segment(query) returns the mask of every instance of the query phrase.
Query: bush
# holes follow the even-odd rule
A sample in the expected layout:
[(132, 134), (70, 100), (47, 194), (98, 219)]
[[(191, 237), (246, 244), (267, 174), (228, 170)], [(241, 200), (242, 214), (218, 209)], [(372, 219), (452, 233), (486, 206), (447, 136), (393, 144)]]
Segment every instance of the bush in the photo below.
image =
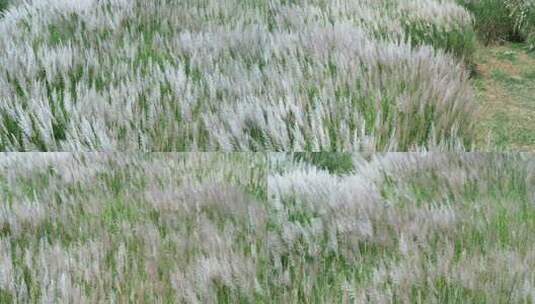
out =
[(504, 41), (525, 41), (530, 49), (535, 49), (535, 3), (531, 0), (482, 0), (478, 1), (460, 0), (461, 3), (474, 14), (475, 20), (475, 28), (485, 43)]
[(513, 18), (514, 22), (515, 29), (521, 37), (523, 39), (527, 42), (529, 49), (531, 50), (535, 49), (535, 1), (529, 0), (506, 0), (506, 5), (510, 12), (510, 16)]
[(474, 14), (475, 20), (475, 28), (485, 43), (489, 43), (501, 40), (510, 40), (515, 34), (514, 22), (509, 13), (509, 11), (505, 5), (503, 0), (481, 0), (477, 1), (467, 0), (460, 0), (461, 3)]
[(8, 4), (8, 0), (0, 0), (0, 17), (3, 15), (1, 15), (3, 11), (7, 8)]

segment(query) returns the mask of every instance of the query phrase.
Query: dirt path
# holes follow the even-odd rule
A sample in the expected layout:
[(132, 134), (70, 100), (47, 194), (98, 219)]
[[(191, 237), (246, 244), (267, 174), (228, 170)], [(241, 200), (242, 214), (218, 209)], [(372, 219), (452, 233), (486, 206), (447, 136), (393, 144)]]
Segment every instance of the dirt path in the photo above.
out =
[(521, 44), (507, 44), (502, 46), (486, 47), (481, 47), (476, 57), (478, 74), (475, 79), (479, 102), (481, 106), (480, 121), (478, 133), (480, 143), (488, 144), (501, 150), (530, 151), (535, 151), (535, 54), (526, 52)]

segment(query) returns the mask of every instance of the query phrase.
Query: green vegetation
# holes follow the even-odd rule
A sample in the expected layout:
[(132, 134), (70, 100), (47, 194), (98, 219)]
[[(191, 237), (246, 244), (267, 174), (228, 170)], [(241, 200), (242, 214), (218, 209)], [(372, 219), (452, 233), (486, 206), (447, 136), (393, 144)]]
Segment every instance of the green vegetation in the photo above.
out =
[(427, 20), (414, 20), (408, 19), (403, 22), (405, 32), (407, 33), (409, 42), (413, 45), (430, 45), (439, 50), (443, 50), (464, 61), (470, 67), (473, 63), (473, 57), (476, 50), (476, 34), (472, 25), (468, 23), (464, 24), (455, 24), (448, 28), (443, 28)]
[(533, 255), (535, 220), (535, 157), (529, 154), (386, 153), (363, 156), (359, 154), (267, 154), (251, 153), (91, 153), (69, 154), (5, 154), (0, 156), (0, 296), (2, 303), (67, 302), (103, 302), (113, 299), (118, 302), (199, 303), (362, 303), (395, 302), (401, 303), (530, 302), (533, 296), (535, 263)]
[[(535, 49), (535, 5), (532, 0), (383, 0), (379, 1), (349, 0), (330, 2), (321, 0), (291, 1), (280, 0), (268, 1), (209, 0), (205, 1), (87, 1), (80, 3), (56, 0), (45, 0), (9, 5), (14, 13), (0, 21), (0, 83), (0, 151), (77, 151), (81, 150), (148, 151), (381, 151), (413, 151), (430, 150), (451, 151), (508, 150), (531, 146), (533, 123), (527, 116), (495, 115), (492, 122), (487, 121), (485, 109), (493, 100), (474, 99), (474, 84), (481, 98), (481, 87), (491, 87), (494, 81), (513, 88), (511, 92), (530, 96), (530, 71), (526, 71), (526, 81), (515, 83), (498, 69), (487, 76), (477, 75), (484, 53), (504, 42), (521, 43), (527, 51)], [(511, 134), (497, 129), (516, 120), (520, 126)], [(492, 139), (480, 133), (491, 124)], [(1, 1), (0, 7), (5, 9), (8, 1)], [(519, 99), (512, 94), (503, 99)]]
[(472, 1), (458, 0), (475, 15), (475, 27), (484, 42), (488, 44), (503, 41), (507, 41), (518, 42), (522, 41), (527, 42), (526, 46), (531, 50), (535, 50), (535, 3), (531, 0), (482, 0)]
[[(105, 302), (111, 299), (118, 302), (175, 302), (198, 292), (200, 301), (222, 302), (227, 292), (233, 297), (238, 292), (253, 287), (254, 281), (248, 281), (254, 273), (253, 256), (263, 250), (262, 210), (266, 199), (266, 157), (261, 154), (126, 154), (52, 154), (31, 155), (9, 154), (0, 156), (0, 273), (0, 303), (83, 302)], [(235, 289), (233, 279), (242, 279)]]
[(518, 34), (515, 27), (514, 20), (509, 10), (506, 6), (504, 0), (490, 0), (470, 1), (461, 1), (462, 4), (474, 14), (475, 20), (475, 28), (484, 42), (488, 44), (489, 43), (503, 40), (518, 39)]
[(296, 160), (300, 161), (304, 161), (309, 163), (321, 169), (326, 170), (333, 174), (344, 174), (352, 172), (354, 170), (353, 161), (351, 154), (340, 152), (303, 152), (299, 153), (294, 153), (293, 155)]
[(477, 73), (474, 80), (478, 93), (478, 99), (481, 105), (481, 109), (479, 117), (478, 133), (480, 138), (480, 142), (488, 142), (489, 146), (501, 149), (510, 149), (518, 151), (535, 151), (535, 54), (527, 52), (524, 44), (508, 44), (500, 46), (491, 46), (479, 49), (477, 53)]
[(8, 0), (0, 0), (0, 16), (3, 11), (7, 9), (9, 2)]
[(481, 43), (476, 49), (473, 68), (474, 72), (474, 81), (480, 106), (478, 115), (477, 134), (479, 145), (499, 150), (535, 151), (535, 97), (535, 83), (534, 76), (535, 58), (533, 52), (535, 48), (535, 2), (528, 0), (492, 0), (464, 1), (460, 1), (475, 17), (475, 28), (479, 35)]
[(209, 0), (205, 1), (86, 1), (79, 3), (56, 0), (42, 0), (11, 8), (18, 13), (0, 21), (0, 48), (5, 50), (0, 60), (0, 97), (0, 151), (138, 150), (155, 151), (342, 151), (350, 150), (399, 151), (430, 149), (452, 150), (471, 149), (474, 143), (474, 100), (465, 65), (472, 62), (475, 37), (469, 12), (451, 1), (423, 0), (391, 1), (354, 1), (330, 2), (315, 0), (297, 2), (280, 0), (266, 1)]
[(355, 171), (351, 174), (338, 175), (303, 167), (299, 162), (287, 165), (284, 173), (270, 173), (270, 196), (277, 207), (277, 224), (272, 230), (284, 238), (281, 264), (273, 268), (290, 278), (276, 299), (280, 302), (301, 303), (309, 302), (318, 303), (525, 303), (533, 300), (532, 287), (535, 281), (531, 275), (535, 267), (535, 261), (532, 256), (534, 238), (532, 232), (535, 227), (535, 178), (535, 158), (531, 155), (469, 154), (458, 155), (434, 153), (426, 154), (392, 153), (365, 159), (355, 155)]

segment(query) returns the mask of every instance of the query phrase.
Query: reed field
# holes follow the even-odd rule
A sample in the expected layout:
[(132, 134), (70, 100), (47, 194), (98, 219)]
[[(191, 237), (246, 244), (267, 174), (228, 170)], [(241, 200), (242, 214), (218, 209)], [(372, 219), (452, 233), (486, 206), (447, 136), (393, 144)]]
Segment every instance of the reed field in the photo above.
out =
[[(533, 47), (535, 11), (531, 0), (489, 0), (456, 2), (452, 0), (291, 0), (200, 0), (130, 0), (2, 0), (0, 18), (0, 150), (7, 151), (388, 151), (439, 151), (496, 150), (496, 146), (486, 138), (496, 136), (493, 130), (477, 128), (479, 107), (471, 75), (477, 65), (474, 55), (482, 43), (499, 43), (506, 40), (523, 41), (526, 48)], [(532, 112), (533, 102), (526, 108)]]
[(39, 303), (182, 303), (187, 304), (356, 303), (535, 303), (535, 18), (535, 0), (0, 0), (0, 304)]
[(535, 258), (533, 244), (533, 233), (535, 226), (535, 154), (421, 153), (388, 153), (368, 155), (272, 155), (269, 182), (270, 205), (279, 225), (271, 229), (280, 237), (277, 262), (274, 267), (281, 276), (281, 292), (276, 295), (277, 303), (533, 303), (535, 299)]
[(183, 299), (199, 298), (193, 302), (200, 303), (224, 298), (225, 294), (239, 295), (240, 290), (251, 291), (259, 284), (254, 280), (256, 257), (264, 249), (261, 241), (265, 238), (266, 156), (259, 154), (220, 154), (174, 153), (168, 154), (60, 153), (40, 154), (0, 155), (0, 294), (0, 303), (179, 303)]
[(0, 303), (386, 303), (532, 303), (535, 299), (534, 255), (535, 203), (535, 154), (423, 153), (352, 154), (222, 153), (51, 153), (47, 154), (3, 154), (0, 160)]

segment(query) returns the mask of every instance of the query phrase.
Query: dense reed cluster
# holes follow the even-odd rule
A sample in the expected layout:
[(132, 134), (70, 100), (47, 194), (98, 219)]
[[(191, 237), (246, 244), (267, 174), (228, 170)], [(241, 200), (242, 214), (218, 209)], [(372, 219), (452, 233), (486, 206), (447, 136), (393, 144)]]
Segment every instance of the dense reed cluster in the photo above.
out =
[[(478, 76), (501, 77), (522, 95), (535, 75), (530, 69), (514, 70), (515, 52), (500, 52), (505, 60), (476, 65), (477, 34), (484, 42), (522, 41), (535, 50), (535, 3), (525, 0), (0, 0), (0, 152), (0, 176), (0, 303), (476, 303), (535, 303), (535, 154), (466, 153), (486, 149), (495, 141), (489, 136), (487, 147), (478, 120), (487, 112), (478, 112), (473, 86), (484, 89)], [(496, 100), (502, 94), (498, 86), (485, 92)], [(527, 65), (529, 54), (523, 51), (517, 65)], [(519, 72), (510, 76), (493, 65)]]
[[(162, 154), (36, 154), (29, 156), (5, 154), (0, 157), (0, 224), (0, 303), (114, 302), (249, 303), (452, 303), (468, 302), (523, 303), (533, 301), (535, 296), (535, 263), (533, 230), (535, 226), (535, 159), (533, 155), (470, 154), (443, 154), (437, 153), (353, 155), (243, 154), (180, 153)], [(340, 164), (334, 158), (345, 159)]]
[(252, 290), (256, 287), (254, 258), (262, 244), (257, 244), (265, 234), (264, 204), (266, 195), (266, 157), (260, 154), (68, 154), (0, 155), (0, 280), (0, 303), (59, 303), (148, 302), (157, 303), (187, 300), (191, 302), (213, 302), (237, 285), (244, 290)]
[(529, 303), (535, 301), (535, 260), (532, 231), (535, 227), (535, 155), (463, 154), (392, 154), (354, 157), (353, 169), (340, 176), (298, 160), (311, 158), (282, 155), (272, 157), (269, 184), (270, 205), (276, 209), (278, 224), (274, 230), (281, 236), (282, 244), (276, 255), (280, 261), (275, 268), (291, 279), (281, 302), (352, 303)]
[(41, 0), (14, 2), (0, 20), (0, 150), (63, 150), (227, 151), (374, 150), (469, 149), (473, 147), (473, 94), (465, 67), (475, 49), (471, 15), (453, 1), (421, 0), (379, 1), (272, 0), (268, 1), (208, 0), (199, 1), (177, 0), (134, 1), (116, 0)]

